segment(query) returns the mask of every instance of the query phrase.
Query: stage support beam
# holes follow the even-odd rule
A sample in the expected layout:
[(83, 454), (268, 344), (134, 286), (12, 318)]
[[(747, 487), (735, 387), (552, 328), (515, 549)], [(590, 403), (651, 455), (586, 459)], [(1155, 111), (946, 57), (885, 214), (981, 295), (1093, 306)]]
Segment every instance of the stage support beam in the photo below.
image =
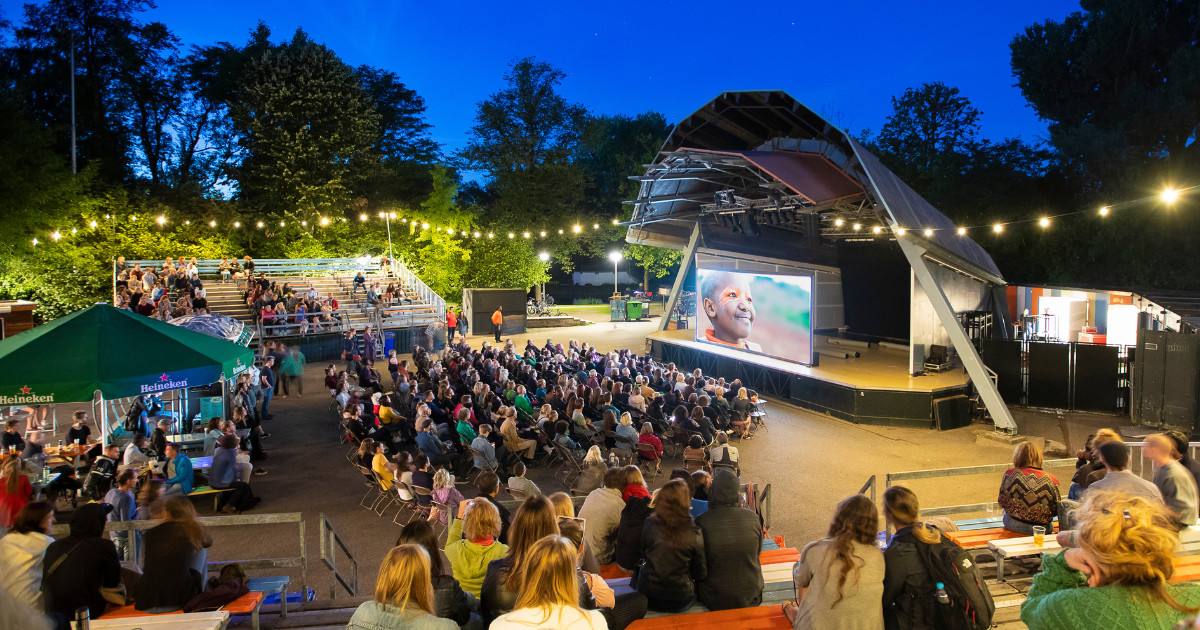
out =
[(658, 331), (666, 330), (670, 316), (675, 307), (689, 271), (695, 261), (695, 257), (700, 241), (700, 221), (698, 218), (693, 224), (692, 232), (668, 300), (665, 311), (660, 319)]
[(1002, 398), (979, 354), (955, 315), (953, 308), (938, 282), (930, 270), (924, 256), (926, 250), (905, 237), (898, 237), (897, 241), (906, 257), (917, 281), (922, 288), (952, 343), (994, 422), (997, 431), (1016, 435), (1017, 426)]

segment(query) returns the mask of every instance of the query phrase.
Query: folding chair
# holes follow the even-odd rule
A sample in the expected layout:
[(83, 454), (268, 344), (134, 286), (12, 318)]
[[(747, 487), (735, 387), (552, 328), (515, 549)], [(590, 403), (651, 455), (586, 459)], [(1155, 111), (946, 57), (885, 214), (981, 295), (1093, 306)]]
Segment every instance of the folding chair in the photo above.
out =
[[(645, 443), (638, 443), (638, 453), (640, 461), (640, 465), (644, 465), (648, 473), (650, 473), (650, 478), (646, 481), (652, 482), (661, 471), (661, 458), (655, 450), (653, 445)], [(654, 462), (653, 470), (649, 467), (649, 462)]]
[(554, 443), (553, 446), (559, 453), (563, 465), (555, 475), (565, 485), (569, 488), (573, 477), (578, 477), (583, 471), (583, 462), (575, 456), (568, 447), (558, 443)]
[[(372, 471), (375, 478), (380, 496), (377, 504), (383, 507), (377, 507), (372, 509), (378, 516), (382, 517), (384, 513), (394, 504), (398, 502), (398, 494), (389, 490), (385, 490), (380, 476)], [(398, 481), (393, 481), (393, 488)]]
[(529, 496), (529, 494), (523, 491), (514, 489), (510, 487), (506, 486), (505, 488), (508, 494), (515, 500), (519, 502), (524, 502)]
[(416, 511), (413, 517), (428, 518), (433, 505), (432, 494), (431, 490), (422, 486), (409, 485), (407, 486), (412, 493), (416, 506)]
[[(394, 524), (401, 526), (408, 524), (419, 510), (416, 501), (416, 496), (409, 485), (401, 481), (397, 481), (392, 488), (396, 491), (396, 501), (399, 505), (399, 508), (393, 519)], [(400, 517), (407, 509), (410, 513), (408, 519), (403, 523), (399, 522)], [(407, 490), (410, 498), (406, 499), (399, 492), (402, 487)]]

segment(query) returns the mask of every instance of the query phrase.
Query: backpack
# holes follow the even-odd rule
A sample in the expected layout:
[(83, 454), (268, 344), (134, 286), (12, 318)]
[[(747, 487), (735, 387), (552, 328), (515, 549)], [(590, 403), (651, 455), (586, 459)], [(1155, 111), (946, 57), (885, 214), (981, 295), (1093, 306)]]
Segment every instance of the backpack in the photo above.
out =
[(143, 430), (141, 415), (145, 409), (141, 397), (137, 397), (130, 405), (125, 417), (122, 428), (127, 432), (133, 432)]
[[(995, 604), (975, 562), (965, 550), (943, 535), (938, 543), (928, 544), (912, 538), (913, 543), (929, 574), (929, 582), (925, 593), (919, 594), (919, 605), (924, 606), (925, 618), (933, 627), (946, 630), (988, 630), (995, 611)], [(937, 583), (942, 583), (949, 599), (948, 603), (938, 602)]]

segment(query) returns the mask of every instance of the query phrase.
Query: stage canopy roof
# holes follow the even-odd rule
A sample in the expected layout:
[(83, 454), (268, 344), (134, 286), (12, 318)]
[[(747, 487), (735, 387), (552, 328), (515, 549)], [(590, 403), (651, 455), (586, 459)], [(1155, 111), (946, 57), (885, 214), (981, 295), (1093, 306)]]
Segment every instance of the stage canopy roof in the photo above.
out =
[(218, 382), (222, 375), (230, 379), (244, 370), (253, 362), (253, 351), (237, 344), (102, 304), (98, 304), (0, 342), (0, 405), (25, 405), (92, 401), (98, 389), (106, 400)]
[(627, 236), (628, 241), (683, 249), (695, 223), (758, 238), (765, 232), (777, 240), (793, 239), (800, 249), (830, 247), (842, 240), (895, 239), (897, 232), (922, 245), (937, 261), (998, 285), (1004, 281), (990, 256), (968, 236), (957, 235), (955, 224), (903, 182), (857, 141), (782, 91), (726, 92), (677, 124), (653, 163), (646, 165), (646, 174), (632, 178), (642, 182)]

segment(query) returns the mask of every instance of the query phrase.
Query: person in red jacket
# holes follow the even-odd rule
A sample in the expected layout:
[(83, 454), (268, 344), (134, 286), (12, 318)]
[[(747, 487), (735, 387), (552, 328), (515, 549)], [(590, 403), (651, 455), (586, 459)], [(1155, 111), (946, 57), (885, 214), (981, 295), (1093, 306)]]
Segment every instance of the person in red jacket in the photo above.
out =
[(502, 306), (498, 306), (494, 313), (492, 314), (491, 319), (494, 329), (495, 342), (499, 343), (501, 340), (501, 326), (503, 321)]
[(447, 340), (448, 345), (452, 343), (457, 327), (457, 317), (454, 308), (447, 308), (446, 312)]

